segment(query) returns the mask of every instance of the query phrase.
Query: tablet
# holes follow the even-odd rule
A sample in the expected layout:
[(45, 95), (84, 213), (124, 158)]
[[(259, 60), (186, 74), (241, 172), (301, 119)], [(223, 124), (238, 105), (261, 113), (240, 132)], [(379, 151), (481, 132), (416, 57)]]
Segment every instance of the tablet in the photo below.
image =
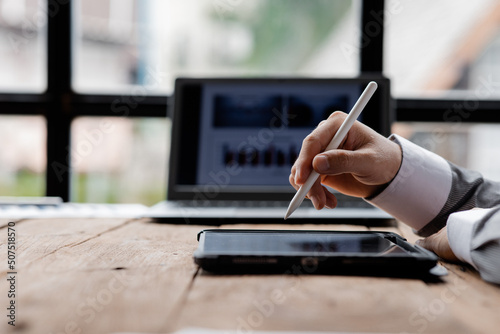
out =
[(206, 271), (218, 273), (250, 273), (263, 272), (302, 274), (351, 274), (412, 276), (418, 274), (425, 274), (438, 263), (436, 255), (417, 245), (413, 245), (397, 234), (389, 232), (365, 231), (327, 231), (305, 230), (248, 230), (234, 229), (230, 230), (208, 229), (198, 233), (199, 246), (194, 253), (194, 261)]

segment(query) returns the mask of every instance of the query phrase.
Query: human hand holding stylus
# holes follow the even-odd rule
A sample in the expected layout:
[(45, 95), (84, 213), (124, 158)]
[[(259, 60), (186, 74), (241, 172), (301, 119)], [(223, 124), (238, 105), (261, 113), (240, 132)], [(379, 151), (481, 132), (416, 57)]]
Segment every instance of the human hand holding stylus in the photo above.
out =
[[(372, 80), (367, 86), (338, 130), (324, 151), (330, 151), (338, 148), (357, 119), (370, 99), (373, 95), (377, 88), (377, 84)], [(300, 205), (320, 175), (316, 170), (312, 170), (309, 176), (304, 184), (302, 184), (292, 200), (285, 215), (286, 220)]]

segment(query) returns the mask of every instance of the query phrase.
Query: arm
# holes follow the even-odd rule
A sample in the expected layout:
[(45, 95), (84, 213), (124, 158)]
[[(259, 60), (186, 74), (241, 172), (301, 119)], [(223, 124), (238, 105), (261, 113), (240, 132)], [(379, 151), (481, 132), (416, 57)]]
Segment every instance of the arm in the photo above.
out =
[[(484, 180), (479, 173), (466, 170), (449, 163), (444, 159), (397, 136), (392, 136), (390, 141), (360, 123), (356, 123), (338, 150), (322, 152), (346, 115), (336, 111), (327, 121), (323, 121), (304, 141), (299, 157), (292, 168), (289, 182), (296, 188), (303, 184), (313, 167), (321, 176), (321, 183), (317, 182), (308, 194), (317, 209), (336, 206), (336, 198), (321, 185), (325, 184), (345, 194), (361, 197), (391, 214), (398, 219), (414, 228), (418, 234), (425, 236), (433, 235), (423, 241), (425, 246), (447, 259), (460, 259), (470, 263), (479, 269), (485, 280), (500, 282), (500, 257), (500, 214), (495, 213), (472, 219), (473, 225), (467, 225), (458, 217), (463, 217), (472, 207), (492, 208), (500, 205), (500, 183)], [(449, 229), (443, 228), (448, 223)]]
[(500, 183), (486, 180), (479, 173), (462, 168), (448, 162), (442, 158), (398, 136), (391, 136), (392, 139), (402, 146), (403, 158), (400, 170), (392, 182), (381, 194), (367, 200), (373, 204), (387, 211), (400, 220), (414, 228), (420, 236), (428, 236), (441, 230), (447, 223), (449, 217), (452, 213), (478, 208), (490, 208), (500, 204)]
[[(403, 160), (401, 170), (392, 182), (399, 182), (397, 190), (390, 191), (391, 184), (386, 190), (372, 200), (384, 208), (397, 207), (401, 206), (405, 212), (412, 212), (411, 217), (401, 217), (404, 222), (410, 222), (411, 226), (418, 230), (419, 235), (430, 236), (420, 241), (422, 246), (431, 250), (444, 259), (455, 261), (459, 260), (470, 264), (476, 268), (484, 280), (500, 285), (500, 183), (486, 180), (478, 173), (462, 168), (450, 163), (443, 164), (443, 160), (437, 156), (400, 138), (395, 138), (403, 147)], [(412, 165), (416, 168), (405, 177), (399, 175), (403, 170), (405, 165)], [(421, 194), (414, 199), (413, 205), (404, 204), (410, 194), (415, 193)], [(435, 193), (434, 204), (422, 199)], [(427, 220), (424, 216), (436, 213), (433, 218)], [(416, 159), (420, 154), (425, 155), (425, 159)], [(424, 211), (412, 211), (412, 206)], [(421, 179), (422, 183), (412, 182)], [(438, 194), (445, 195), (445, 200)]]
[(450, 167), (446, 160), (394, 135), (389, 140), (359, 122), (354, 124), (339, 149), (323, 152), (345, 117), (345, 113), (335, 112), (325, 121), (321, 122), (315, 130), (304, 139), (299, 156), (291, 170), (290, 183), (297, 189), (305, 182), (312, 169), (316, 170), (321, 176), (308, 193), (308, 197), (317, 209), (325, 207), (332, 208), (336, 206), (336, 197), (321, 185), (327, 185), (347, 195), (366, 198), (372, 204), (381, 208), (418, 231), (424, 229), (440, 212), (446, 202), (452, 182)]

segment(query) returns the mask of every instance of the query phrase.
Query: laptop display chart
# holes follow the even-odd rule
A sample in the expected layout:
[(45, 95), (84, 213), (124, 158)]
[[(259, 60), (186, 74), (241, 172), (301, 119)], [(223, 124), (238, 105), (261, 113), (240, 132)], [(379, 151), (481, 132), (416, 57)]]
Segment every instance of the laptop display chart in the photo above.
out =
[(336, 110), (349, 110), (358, 98), (360, 89), (359, 85), (322, 85), (308, 86), (284, 83), (286, 84), (254, 84), (241, 87), (225, 84), (211, 84), (204, 87), (201, 102), (201, 113), (196, 184), (201, 185), (220, 180), (217, 171), (226, 171), (225, 175), (231, 175), (226, 181), (227, 186), (242, 186), (249, 187), (276, 186), (289, 187), (288, 177), (290, 169), (299, 153), (303, 139), (323, 120)]

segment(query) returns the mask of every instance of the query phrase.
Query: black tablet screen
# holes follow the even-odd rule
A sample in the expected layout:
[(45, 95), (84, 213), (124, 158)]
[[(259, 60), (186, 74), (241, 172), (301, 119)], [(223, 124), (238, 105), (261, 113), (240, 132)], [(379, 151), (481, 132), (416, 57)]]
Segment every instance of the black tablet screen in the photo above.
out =
[(373, 254), (378, 256), (388, 254), (392, 256), (397, 254), (406, 255), (412, 253), (412, 249), (404, 249), (392, 241), (386, 235), (374, 233), (373, 234), (308, 232), (300, 231), (294, 232), (239, 232), (235, 231), (230, 233), (214, 231), (206, 234), (203, 248), (205, 254), (234, 255), (315, 255), (342, 254)]

